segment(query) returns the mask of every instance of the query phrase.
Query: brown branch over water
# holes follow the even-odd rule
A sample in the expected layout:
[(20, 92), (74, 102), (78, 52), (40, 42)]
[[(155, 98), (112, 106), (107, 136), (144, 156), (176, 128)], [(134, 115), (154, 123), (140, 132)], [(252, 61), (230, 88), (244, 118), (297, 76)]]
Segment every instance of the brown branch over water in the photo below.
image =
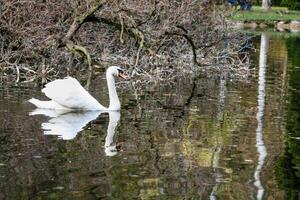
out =
[(188, 43), (190, 44), (193, 57), (193, 63), (197, 65), (201, 66), (201, 63), (198, 62), (197, 57), (197, 49), (195, 45), (193, 40), (188, 35), (184, 33), (179, 33), (173, 32), (175, 33), (166, 33), (166, 35), (170, 35), (179, 36), (185, 38)]
[(78, 45), (75, 45), (71, 43), (67, 43), (66, 46), (70, 51), (74, 53), (78, 53), (81, 56), (85, 58), (86, 58), (89, 68), (89, 70), (92, 70), (92, 62), (91, 57), (86, 48), (83, 47)]
[(68, 41), (69, 41), (82, 25), (86, 20), (87, 18), (91, 16), (105, 4), (109, 0), (95, 0), (90, 6), (91, 8), (86, 12), (82, 14), (75, 17), (67, 33), (62, 39), (59, 45), (59, 47), (64, 47)]

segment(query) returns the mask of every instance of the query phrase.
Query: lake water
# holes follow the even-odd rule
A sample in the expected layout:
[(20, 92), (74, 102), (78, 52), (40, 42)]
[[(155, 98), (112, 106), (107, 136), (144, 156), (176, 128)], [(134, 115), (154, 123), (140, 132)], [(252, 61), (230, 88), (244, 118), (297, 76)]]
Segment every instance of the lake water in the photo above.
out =
[[(38, 88), (31, 88), (8, 86), (0, 86), (0, 199), (16, 200), (21, 199), (137, 199), (261, 199), (299, 199), (300, 192), (300, 38), (263, 34), (254, 38), (253, 43), (258, 51), (252, 53), (253, 69), (256, 78), (248, 83), (240, 83), (227, 80), (215, 80), (200, 76), (179, 79), (174, 82), (166, 84), (153, 84), (141, 90), (129, 89), (120, 91), (122, 106), (121, 112), (101, 113), (97, 112), (81, 113), (59, 113), (37, 110), (25, 101), (33, 96), (38, 97), (43, 96)], [(94, 80), (92, 84), (91, 91), (96, 98), (107, 104), (107, 94), (99, 91), (106, 91), (105, 87), (96, 87), (104, 80)]]

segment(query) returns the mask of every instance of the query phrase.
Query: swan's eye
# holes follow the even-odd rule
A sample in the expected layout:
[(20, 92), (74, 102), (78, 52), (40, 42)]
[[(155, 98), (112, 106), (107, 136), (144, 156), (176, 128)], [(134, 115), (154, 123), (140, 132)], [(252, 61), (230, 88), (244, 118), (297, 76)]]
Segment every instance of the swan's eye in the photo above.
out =
[(117, 69), (119, 74), (124, 74), (124, 71), (121, 69)]
[(127, 79), (127, 78), (123, 70), (122, 69), (118, 69), (118, 76), (123, 79)]

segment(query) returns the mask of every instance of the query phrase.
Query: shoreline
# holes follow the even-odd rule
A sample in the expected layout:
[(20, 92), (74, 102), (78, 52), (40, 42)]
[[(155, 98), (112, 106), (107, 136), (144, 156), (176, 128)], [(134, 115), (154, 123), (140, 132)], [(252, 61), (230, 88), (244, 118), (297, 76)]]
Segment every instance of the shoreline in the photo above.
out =
[(257, 28), (262, 29), (273, 28), (281, 32), (287, 31), (292, 32), (300, 32), (300, 21), (295, 20), (289, 21), (285, 21), (281, 20), (272, 22), (261, 22), (253, 20), (254, 21), (245, 21), (247, 20), (243, 21), (233, 22), (237, 28), (242, 28), (259, 29)]

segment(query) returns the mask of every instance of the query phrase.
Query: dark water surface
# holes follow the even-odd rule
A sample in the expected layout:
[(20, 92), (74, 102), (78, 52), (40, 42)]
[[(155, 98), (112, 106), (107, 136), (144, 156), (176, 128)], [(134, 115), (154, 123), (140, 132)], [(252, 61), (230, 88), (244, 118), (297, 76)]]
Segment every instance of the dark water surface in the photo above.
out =
[[(117, 112), (103, 113), (96, 112), (80, 113), (59, 113), (34, 110), (33, 106), (25, 101), (33, 96), (42, 97), (39, 89), (8, 86), (0, 86), (0, 199), (18, 200), (23, 199), (142, 199), (299, 199), (300, 186), (300, 38), (285, 38), (263, 35), (256, 38), (254, 45), (259, 51), (253, 53), (254, 72), (258, 79), (245, 83), (238, 83), (227, 80), (215, 80), (202, 77), (183, 78), (169, 84), (152, 85), (142, 90), (129, 89), (120, 91), (122, 106), (121, 114)], [(100, 81), (93, 81), (91, 90), (94, 96), (107, 105), (106, 87), (97, 87)]]

